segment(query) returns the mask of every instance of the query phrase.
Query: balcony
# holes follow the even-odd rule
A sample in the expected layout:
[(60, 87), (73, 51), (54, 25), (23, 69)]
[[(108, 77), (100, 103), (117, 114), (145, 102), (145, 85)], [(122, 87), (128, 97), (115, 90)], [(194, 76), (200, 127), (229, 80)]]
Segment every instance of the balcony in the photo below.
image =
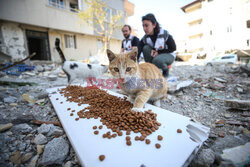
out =
[(127, 16), (131, 16), (134, 15), (134, 4), (128, 1), (129, 0), (124, 0), (124, 11), (125, 11)]
[(196, 20), (202, 19), (203, 17), (203, 13), (201, 9), (198, 9), (196, 10), (186, 14), (187, 16), (187, 22), (190, 23)]

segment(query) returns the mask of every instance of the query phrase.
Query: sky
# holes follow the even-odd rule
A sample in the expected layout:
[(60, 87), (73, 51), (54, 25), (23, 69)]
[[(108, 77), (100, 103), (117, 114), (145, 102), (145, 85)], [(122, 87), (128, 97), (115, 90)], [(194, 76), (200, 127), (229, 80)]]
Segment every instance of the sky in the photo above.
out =
[(181, 8), (182, 7), (194, 1), (195, 0), (130, 0), (128, 1), (132, 3), (135, 5), (134, 14), (134, 15), (129, 17), (128, 19), (128, 23), (132, 28), (137, 30), (137, 35), (140, 39), (145, 34), (143, 30), (142, 25), (141, 18), (148, 13), (153, 13), (163, 29), (165, 29), (170, 32), (173, 36), (175, 40), (179, 40), (183, 39), (183, 38), (187, 24), (185, 21), (185, 15)]

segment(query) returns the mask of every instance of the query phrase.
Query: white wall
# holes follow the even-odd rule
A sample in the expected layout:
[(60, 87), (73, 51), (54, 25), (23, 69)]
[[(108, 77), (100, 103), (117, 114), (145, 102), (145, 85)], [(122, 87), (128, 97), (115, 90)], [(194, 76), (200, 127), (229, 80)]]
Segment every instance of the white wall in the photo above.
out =
[(25, 58), (26, 57), (26, 53), (25, 42), (24, 33), (20, 27), (18, 27), (18, 24), (10, 23), (1, 23), (0, 26), (1, 31), (3, 39), (3, 43), (0, 47), (1, 51), (5, 53), (6, 54), (11, 56), (13, 60), (20, 60)]

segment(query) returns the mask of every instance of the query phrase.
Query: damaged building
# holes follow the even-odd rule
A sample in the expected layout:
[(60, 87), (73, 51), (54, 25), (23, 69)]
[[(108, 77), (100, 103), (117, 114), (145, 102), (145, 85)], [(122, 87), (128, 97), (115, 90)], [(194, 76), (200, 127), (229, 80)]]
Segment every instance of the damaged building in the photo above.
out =
[[(81, 23), (78, 14), (78, 12), (86, 9), (86, 3), (82, 0), (43, 0), (39, 1), (27, 0), (9, 0), (7, 1), (1, 1), (0, 8), (0, 57), (5, 60), (11, 60), (13, 61), (22, 59), (34, 52), (38, 53), (30, 59), (32, 60), (47, 61), (56, 63), (61, 61), (54, 44), (56, 38), (59, 38), (61, 42), (61, 47), (65, 55), (67, 60), (84, 60), (91, 56), (97, 55), (101, 50), (103, 43), (101, 39), (94, 30), (95, 29), (86, 23)], [(124, 25), (126, 23), (127, 17), (133, 15), (134, 9), (134, 5), (126, 0), (120, 0), (118, 1), (112, 0), (106, 2), (108, 9), (107, 11), (111, 14), (115, 11), (121, 11), (125, 14), (121, 21)], [(113, 34), (110, 44), (110, 48), (116, 52), (120, 52), (121, 42), (123, 37), (121, 31), (117, 30)]]

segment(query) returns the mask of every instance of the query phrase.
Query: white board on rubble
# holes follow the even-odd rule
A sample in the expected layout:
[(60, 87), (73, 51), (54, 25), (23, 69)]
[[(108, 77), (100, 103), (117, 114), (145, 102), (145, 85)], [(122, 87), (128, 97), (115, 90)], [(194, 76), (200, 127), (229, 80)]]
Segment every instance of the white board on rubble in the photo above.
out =
[[(161, 124), (158, 130), (147, 137), (152, 142), (148, 145), (143, 141), (134, 141), (135, 136), (139, 136), (140, 135), (132, 132), (130, 136), (132, 145), (127, 147), (125, 139), (126, 135), (124, 131), (122, 136), (118, 136), (112, 139), (102, 138), (103, 134), (111, 130), (106, 128), (105, 126), (100, 130), (98, 136), (94, 134), (93, 126), (97, 126), (102, 125), (100, 118), (96, 119), (93, 118), (89, 119), (80, 119), (76, 121), (77, 116), (76, 112), (86, 107), (87, 105), (78, 106), (77, 103), (71, 102), (67, 102), (65, 97), (59, 93), (59, 88), (52, 88), (48, 89), (50, 99), (70, 142), (74, 149), (82, 166), (89, 167), (167, 167), (175, 167), (188, 166), (188, 165), (194, 157), (202, 143), (208, 138), (209, 128), (197, 123), (190, 121), (190, 118), (154, 106), (149, 104), (145, 104), (145, 110), (152, 109), (153, 112), (157, 114), (157, 119)], [(119, 97), (123, 97), (123, 95), (107, 90), (108, 93)], [(67, 107), (76, 111), (73, 116), (70, 116), (71, 111), (67, 111)], [(164, 136), (162, 141), (156, 140), (158, 135)], [(105, 155), (104, 161), (99, 160), (99, 155)], [(156, 149), (155, 145), (157, 143), (161, 144), (161, 149)], [(177, 129), (181, 129), (183, 133), (177, 133)]]

